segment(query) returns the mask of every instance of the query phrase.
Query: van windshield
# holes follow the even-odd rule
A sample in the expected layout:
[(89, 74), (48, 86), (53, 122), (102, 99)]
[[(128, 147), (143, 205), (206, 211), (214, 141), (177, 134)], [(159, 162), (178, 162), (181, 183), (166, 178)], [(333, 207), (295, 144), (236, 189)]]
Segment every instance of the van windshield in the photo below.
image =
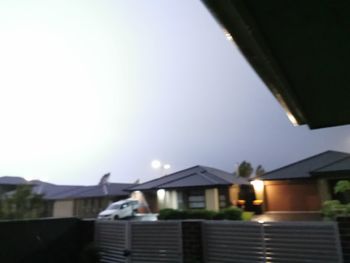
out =
[(112, 204), (108, 206), (107, 209), (108, 210), (115, 210), (120, 208), (120, 204)]

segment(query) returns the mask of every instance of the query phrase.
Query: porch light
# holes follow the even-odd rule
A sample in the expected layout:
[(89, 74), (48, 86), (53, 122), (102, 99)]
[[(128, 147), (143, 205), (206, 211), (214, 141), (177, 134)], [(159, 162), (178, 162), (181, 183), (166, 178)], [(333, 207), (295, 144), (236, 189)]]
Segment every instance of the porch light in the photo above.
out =
[(258, 192), (259, 192), (263, 191), (264, 187), (264, 182), (261, 180), (254, 180), (250, 182), (253, 186), (255, 191)]
[(258, 199), (253, 201), (253, 205), (261, 205), (263, 202), (263, 200)]
[(165, 196), (165, 190), (164, 189), (161, 189), (157, 190), (157, 196), (159, 200), (163, 200)]

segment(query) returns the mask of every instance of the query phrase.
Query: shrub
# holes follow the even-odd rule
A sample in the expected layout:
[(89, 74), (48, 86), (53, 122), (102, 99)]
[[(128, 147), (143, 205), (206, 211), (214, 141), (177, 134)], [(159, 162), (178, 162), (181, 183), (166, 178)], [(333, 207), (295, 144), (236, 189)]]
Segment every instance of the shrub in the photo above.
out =
[(216, 212), (202, 209), (200, 210), (189, 210), (181, 211), (173, 209), (161, 209), (159, 212), (158, 219), (162, 220), (179, 219), (198, 219), (213, 220), (211, 219), (218, 220), (226, 219), (229, 220), (241, 220), (242, 214), (242, 210), (236, 207), (230, 207), (232, 208), (223, 209), (222, 211)]
[(224, 213), (224, 219), (231, 220), (241, 220), (242, 216), (242, 210), (240, 208), (234, 207), (230, 207), (232, 208), (228, 208), (224, 209), (221, 211), (220, 212)]
[(350, 211), (350, 205), (348, 204), (341, 204), (339, 200), (328, 200), (323, 203), (322, 210), (321, 210), (323, 214), (326, 218), (333, 219), (338, 216), (340, 216), (349, 215)]
[(214, 220), (221, 220), (225, 219), (225, 213), (223, 211), (219, 211), (218, 213), (217, 211), (213, 217)]
[(249, 212), (245, 211), (243, 212), (242, 213), (242, 220), (245, 221), (250, 221), (252, 218), (254, 214), (254, 212)]
[(348, 180), (341, 180), (339, 181), (338, 181), (334, 188), (334, 192), (337, 193), (343, 193), (350, 190), (350, 181)]
[(211, 220), (215, 216), (216, 212), (207, 210), (186, 210), (188, 211), (184, 211), (184, 219), (202, 219)]
[(162, 220), (177, 219), (183, 219), (183, 211), (181, 211), (173, 209), (165, 208), (167, 209), (162, 209), (160, 210), (158, 215), (158, 219)]

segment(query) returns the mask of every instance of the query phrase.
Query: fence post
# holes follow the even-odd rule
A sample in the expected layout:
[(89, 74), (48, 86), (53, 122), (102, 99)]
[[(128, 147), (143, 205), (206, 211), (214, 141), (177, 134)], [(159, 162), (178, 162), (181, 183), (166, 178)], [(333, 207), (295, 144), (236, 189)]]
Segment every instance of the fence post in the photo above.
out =
[(183, 262), (186, 263), (199, 262), (203, 262), (202, 231), (202, 222), (200, 221), (178, 221), (183, 224), (182, 225), (182, 246)]
[(260, 223), (259, 221), (259, 223), (261, 227), (261, 231), (262, 245), (263, 258), (262, 262), (267, 262), (266, 253), (266, 246), (265, 231), (265, 225), (264, 223)]

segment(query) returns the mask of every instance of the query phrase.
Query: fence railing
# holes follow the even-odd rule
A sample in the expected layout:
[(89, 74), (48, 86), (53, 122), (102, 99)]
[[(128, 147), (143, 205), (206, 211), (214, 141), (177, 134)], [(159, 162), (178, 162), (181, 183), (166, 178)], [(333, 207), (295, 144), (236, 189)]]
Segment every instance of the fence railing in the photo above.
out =
[(171, 262), (182, 263), (183, 256), (182, 253), (182, 234), (180, 221), (150, 222), (110, 221), (97, 221), (95, 226), (96, 236), (95, 241), (96, 245), (100, 251), (101, 263), (122, 263), (155, 262)]
[[(296, 263), (300, 262), (321, 263), (343, 263), (342, 254), (337, 224), (333, 222), (267, 222), (263, 223), (234, 221), (203, 221), (197, 222), (183, 221), (132, 222), (124, 221), (96, 221), (96, 244), (101, 252), (101, 262), (106, 263), (115, 262), (119, 263), (162, 262), (166, 263), (175, 262), (183, 263), (192, 262), (221, 263), (246, 263), (250, 262), (255, 263), (263, 262), (276, 263)], [(198, 224), (191, 228), (191, 223)], [(190, 249), (183, 247), (185, 243)], [(196, 247), (196, 243), (201, 245)]]
[(212, 222), (208, 221), (203, 223), (203, 245), (205, 253), (204, 261), (208, 263), (223, 262), (279, 262), (298, 262), (331, 263), (343, 262), (337, 226), (337, 224), (330, 222), (272, 222), (268, 223), (242, 222)]

